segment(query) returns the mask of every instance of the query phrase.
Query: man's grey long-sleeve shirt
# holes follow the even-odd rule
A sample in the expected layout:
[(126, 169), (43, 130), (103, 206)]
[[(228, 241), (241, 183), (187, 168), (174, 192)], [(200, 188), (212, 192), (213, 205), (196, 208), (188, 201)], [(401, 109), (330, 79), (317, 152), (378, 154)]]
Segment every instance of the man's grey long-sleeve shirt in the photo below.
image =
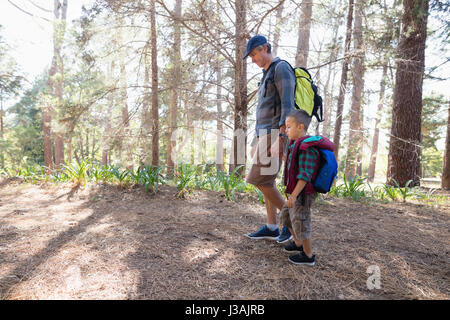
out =
[(294, 109), (295, 77), (292, 68), (284, 61), (280, 61), (280, 58), (275, 58), (272, 62), (267, 71), (263, 69), (263, 76), (258, 89), (258, 102), (256, 112), (256, 118), (255, 137), (257, 137), (270, 133), (271, 129), (279, 129), (285, 122), (288, 113)]

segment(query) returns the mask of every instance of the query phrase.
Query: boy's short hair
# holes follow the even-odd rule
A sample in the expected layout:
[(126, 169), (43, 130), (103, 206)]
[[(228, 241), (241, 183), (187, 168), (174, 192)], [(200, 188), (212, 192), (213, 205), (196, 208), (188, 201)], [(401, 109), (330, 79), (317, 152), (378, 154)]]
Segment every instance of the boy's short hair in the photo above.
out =
[(305, 132), (307, 131), (311, 121), (312, 117), (308, 115), (308, 114), (306, 111), (298, 109), (293, 109), (287, 116), (287, 118), (291, 118), (298, 124), (303, 124)]

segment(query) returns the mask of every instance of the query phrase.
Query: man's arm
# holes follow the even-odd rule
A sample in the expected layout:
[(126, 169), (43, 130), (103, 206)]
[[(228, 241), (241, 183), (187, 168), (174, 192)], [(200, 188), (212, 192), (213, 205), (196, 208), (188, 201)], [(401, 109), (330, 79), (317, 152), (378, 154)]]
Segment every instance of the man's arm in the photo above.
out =
[(286, 118), (290, 111), (295, 108), (295, 89), (296, 79), (292, 70), (290, 66), (286, 62), (282, 61), (276, 65), (274, 76), (274, 82), (278, 92), (280, 99), (281, 108), (281, 112), (279, 124), (281, 131), (281, 126), (285, 125)]
[[(279, 135), (275, 141), (271, 146), (270, 153), (271, 151), (271, 155), (279, 154), (281, 156), (279, 157), (284, 157), (284, 149), (283, 151), (282, 147), (285, 141), (286, 138), (287, 140), (286, 131), (286, 127), (285, 125), (281, 125), (279, 131)], [(285, 160), (284, 158), (282, 159)]]

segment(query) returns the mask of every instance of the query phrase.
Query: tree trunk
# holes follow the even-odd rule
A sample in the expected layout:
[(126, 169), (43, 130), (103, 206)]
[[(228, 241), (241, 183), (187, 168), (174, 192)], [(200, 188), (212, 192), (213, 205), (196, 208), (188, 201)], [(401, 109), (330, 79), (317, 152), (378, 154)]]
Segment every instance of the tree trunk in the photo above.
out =
[(282, 16), (284, 4), (283, 2), (278, 8), (276, 12), (276, 21), (274, 29), (274, 36), (272, 46), (272, 53), (274, 57), (277, 57), (279, 44), (280, 32), (280, 25), (282, 22)]
[(49, 174), (53, 168), (52, 146), (51, 127), (51, 105), (47, 105), (43, 107), (43, 116), (42, 114), (43, 119), (43, 123), (44, 145), (44, 161), (46, 169), (46, 173)]
[(247, 32), (246, 25), (246, 0), (236, 0), (236, 39), (235, 62), (235, 100), (234, 125), (233, 148), (232, 154), (233, 154), (232, 162), (229, 169), (233, 170), (237, 167), (235, 166), (244, 165), (239, 171), (241, 174), (245, 172), (246, 156), (247, 132), (247, 65), (242, 58), (244, 56), (246, 48), (246, 36)]
[[(118, 38), (117, 41), (119, 48), (119, 87), (120, 97), (122, 122), (122, 126), (119, 151), (121, 160), (125, 165), (126, 168), (132, 168), (133, 164), (132, 155), (132, 141), (130, 123), (130, 117), (128, 108), (127, 79), (126, 63), (125, 62), (126, 54), (124, 46), (122, 30), (123, 23), (121, 18), (119, 16), (117, 23), (118, 28), (117, 35)], [(122, 153), (125, 152), (125, 155)]]
[(87, 127), (86, 132), (86, 148), (83, 159), (88, 159), (89, 155), (89, 130)]
[(329, 59), (330, 63), (329, 62), (328, 68), (327, 79), (323, 90), (324, 94), (324, 100), (323, 104), (324, 108), (324, 118), (322, 130), (322, 135), (330, 139), (330, 122), (333, 97), (333, 90), (329, 91), (329, 87), (332, 71), (334, 74), (334, 68), (335, 64), (331, 62), (335, 60), (337, 56), (338, 48), (337, 44), (339, 27), (339, 19), (336, 19), (336, 22), (334, 26), (333, 37), (333, 41), (331, 45), (331, 51)]
[(152, 68), (152, 166), (159, 166), (159, 130), (158, 97), (158, 76), (157, 53), (157, 44), (156, 25), (155, 0), (152, 0), (151, 3), (150, 17), (151, 25), (151, 44), (152, 48), (151, 52)]
[(73, 153), (73, 131), (67, 133), (67, 161), (70, 165), (72, 163)]
[(309, 46), (310, 32), (312, 12), (312, 0), (303, 0), (301, 6), (301, 17), (299, 21), (299, 29), (297, 46), (297, 50), (295, 62), (297, 66), (307, 67), (307, 63), (309, 50)]
[(447, 132), (446, 136), (445, 149), (443, 165), (441, 187), (445, 189), (450, 189), (450, 103), (449, 101), (448, 114)]
[[(55, 54), (57, 58), (57, 69), (59, 73), (58, 80), (54, 83), (55, 87), (55, 92), (58, 103), (58, 109), (62, 107), (63, 91), (64, 72), (64, 68), (62, 58), (61, 49), (66, 27), (67, 4), (67, 0), (62, 1), (58, 1), (58, 7), (54, 9), (58, 10), (59, 9), (61, 13), (61, 17), (55, 26), (56, 30), (56, 37), (54, 45)], [(64, 138), (65, 134), (63, 125), (60, 126), (62, 127), (55, 131), (55, 164), (57, 169), (60, 169), (64, 163)]]
[(358, 155), (361, 151), (361, 133), (362, 129), (361, 118), (361, 107), (362, 94), (364, 83), (364, 57), (362, 33), (362, 23), (363, 9), (362, 4), (359, 0), (356, 4), (355, 13), (354, 36), (354, 49), (358, 55), (354, 58), (353, 73), (353, 86), (352, 103), (350, 112), (349, 135), (349, 141), (348, 145), (345, 170), (345, 174), (347, 178), (355, 176), (357, 164)]
[(172, 139), (172, 135), (177, 128), (177, 116), (178, 110), (179, 90), (179, 86), (181, 82), (181, 43), (181, 26), (178, 19), (181, 19), (182, 9), (182, 0), (176, 0), (174, 14), (177, 20), (174, 21), (173, 36), (174, 43), (171, 58), (173, 67), (171, 72), (173, 77), (170, 92), (169, 118), (168, 139), (167, 169), (167, 174), (169, 177), (173, 176), (174, 170), (174, 160), (172, 157), (172, 153), (176, 146), (176, 141)]
[[(3, 118), (4, 114), (3, 105), (3, 91), (4, 90), (0, 91), (0, 114), (0, 134), (1, 142), (3, 145), (4, 137), (4, 125)], [(4, 168), (5, 164), (4, 151), (3, 153), (3, 149), (0, 156), (1, 163), (1, 167)]]
[[(360, 129), (358, 133), (359, 138), (358, 140), (359, 146), (357, 154), (356, 169), (356, 174), (360, 176), (362, 176), (362, 162), (364, 143), (365, 145), (364, 133), (363, 129), (364, 125), (364, 109), (363, 105), (361, 105), (360, 116)], [(364, 83), (364, 78), (363, 81)]]
[[(112, 111), (114, 104), (114, 100), (115, 90), (110, 92), (108, 97), (109, 103), (107, 111), (105, 115), (104, 122), (104, 131), (102, 139), (102, 165), (108, 165), (108, 154), (110, 151), (111, 145), (110, 147), (111, 141), (111, 117)], [(116, 61), (112, 60), (109, 69), (108, 67), (108, 72), (107, 79), (113, 79), (114, 70), (115, 66), (115, 62)], [(111, 85), (114, 83), (111, 80)]]
[(223, 114), (222, 107), (222, 90), (221, 86), (222, 78), (222, 73), (221, 64), (219, 58), (217, 58), (216, 63), (217, 86), (216, 87), (217, 111), (217, 121), (216, 119), (217, 124), (216, 129), (217, 127), (216, 146), (216, 165), (217, 169), (223, 171), (224, 169), (224, 160), (223, 139), (223, 135), (222, 112)]
[[(342, 115), (345, 97), (346, 89), (347, 78), (349, 58), (345, 58), (343, 61), (341, 78), (339, 94), (337, 104), (336, 118), (334, 132), (334, 137), (333, 141), (335, 146), (334, 153), (338, 162), (339, 160), (339, 152), (341, 131), (342, 121)], [(344, 51), (344, 58), (348, 55), (350, 48), (352, 29), (353, 10), (354, 0), (349, 0), (347, 20), (346, 35)]]
[(369, 169), (368, 174), (368, 178), (370, 182), (374, 182), (376, 164), (378, 148), (379, 140), (379, 126), (381, 119), (383, 108), (385, 96), (386, 81), (387, 75), (387, 60), (385, 59), (383, 67), (382, 77), (380, 83), (380, 93), (376, 119), (373, 139), (371, 152)]
[[(373, 182), (375, 178), (376, 165), (378, 149), (379, 139), (379, 126), (381, 121), (383, 109), (385, 101), (385, 95), (387, 80), (387, 75), (389, 59), (391, 54), (391, 41), (393, 37), (395, 28), (392, 17), (389, 16), (388, 12), (389, 8), (386, 6), (384, 6), (384, 14), (386, 18), (385, 22), (387, 27), (383, 49), (384, 49), (383, 68), (382, 75), (380, 83), (380, 92), (376, 118), (375, 125), (374, 134), (372, 144), (369, 168), (368, 171), (368, 181)], [(395, 0), (393, 4), (392, 9), (396, 9), (397, 5), (397, 0)]]
[[(62, 99), (62, 76), (59, 80), (55, 79), (58, 72), (62, 72), (61, 49), (63, 39), (65, 30), (65, 23), (67, 8), (67, 0), (62, 3), (58, 0), (54, 0), (54, 18), (55, 16), (53, 32), (53, 56), (47, 84), (48, 86), (50, 95), (54, 97), (60, 104)], [(44, 143), (44, 159), (47, 172), (53, 169), (52, 131), (51, 129), (52, 113), (56, 112), (57, 110), (49, 104), (43, 109), (43, 121)], [(62, 134), (58, 128), (58, 132), (55, 132), (55, 157), (56, 167), (59, 168), (64, 162), (64, 146)]]
[(402, 30), (398, 50), (396, 78), (392, 116), (392, 125), (389, 152), (389, 163), (387, 175), (387, 182), (392, 184), (395, 179), (400, 186), (405, 186), (408, 180), (412, 180), (411, 186), (420, 186), (421, 129), (422, 99), (422, 91), (425, 55), (426, 32), (429, 2), (425, 0), (403, 0)]
[[(141, 134), (140, 138), (141, 142), (141, 152), (139, 156), (139, 162), (145, 166), (149, 165), (151, 163), (151, 159), (149, 149), (150, 145), (148, 136), (151, 132), (150, 106), (150, 92), (149, 88), (150, 84), (150, 71), (149, 56), (150, 54), (148, 45), (146, 45), (144, 53), (144, 93), (142, 106), (141, 131), (140, 129)], [(151, 42), (151, 35), (149, 35), (149, 42)]]
[(92, 134), (92, 146), (90, 155), (91, 161), (93, 161), (95, 157), (96, 149), (96, 142), (97, 142), (96, 140), (95, 127)]

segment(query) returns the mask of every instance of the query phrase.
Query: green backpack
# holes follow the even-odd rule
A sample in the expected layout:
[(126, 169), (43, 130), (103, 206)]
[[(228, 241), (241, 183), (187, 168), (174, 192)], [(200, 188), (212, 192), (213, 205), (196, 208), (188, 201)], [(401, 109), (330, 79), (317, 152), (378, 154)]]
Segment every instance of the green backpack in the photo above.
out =
[(306, 111), (309, 116), (315, 116), (318, 122), (323, 122), (323, 110), (322, 97), (318, 93), (318, 88), (313, 82), (311, 75), (308, 70), (302, 67), (298, 67), (294, 68), (288, 62), (284, 60), (279, 61), (285, 61), (290, 67), (293, 71), (296, 78), (295, 93), (295, 108)]

